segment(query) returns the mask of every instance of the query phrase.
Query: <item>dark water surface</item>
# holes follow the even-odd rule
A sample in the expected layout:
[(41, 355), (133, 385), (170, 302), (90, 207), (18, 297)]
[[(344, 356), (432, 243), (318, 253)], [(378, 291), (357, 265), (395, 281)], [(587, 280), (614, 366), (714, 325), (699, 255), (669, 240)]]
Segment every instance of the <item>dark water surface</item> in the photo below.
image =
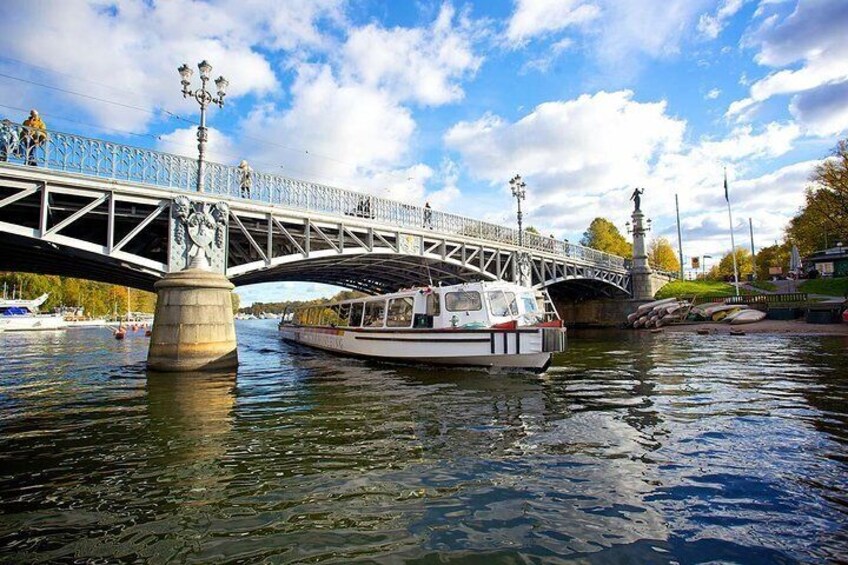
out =
[(45, 335), (0, 334), (0, 562), (208, 562), (549, 563), (572, 561), (595, 563), (776, 563), (840, 561), (848, 554), (848, 341), (838, 338), (601, 333), (574, 337), (549, 373), (541, 376), (372, 364), (281, 344), (271, 321), (239, 324), (241, 367), (237, 376), (155, 376), (144, 373), (147, 340), (137, 335), (118, 343), (104, 330), (78, 330)]

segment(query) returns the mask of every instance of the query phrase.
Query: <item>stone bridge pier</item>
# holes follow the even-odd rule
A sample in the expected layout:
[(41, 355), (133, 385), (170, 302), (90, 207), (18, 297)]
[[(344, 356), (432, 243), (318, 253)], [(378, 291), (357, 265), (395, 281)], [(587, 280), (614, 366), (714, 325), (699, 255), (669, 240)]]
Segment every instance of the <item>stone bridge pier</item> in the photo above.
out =
[(227, 203), (194, 202), (180, 195), (173, 202), (169, 233), (169, 262), (170, 272), (154, 285), (157, 295), (157, 301), (147, 363), (151, 370), (163, 372), (216, 371), (234, 369), (238, 364), (237, 346), (231, 295), (234, 286), (224, 274), (229, 210)]

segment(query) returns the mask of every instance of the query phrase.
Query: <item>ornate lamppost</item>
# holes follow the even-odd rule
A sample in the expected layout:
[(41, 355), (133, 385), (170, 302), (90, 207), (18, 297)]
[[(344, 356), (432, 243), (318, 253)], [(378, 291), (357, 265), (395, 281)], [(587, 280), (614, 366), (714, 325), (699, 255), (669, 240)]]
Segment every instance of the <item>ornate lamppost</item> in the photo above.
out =
[(524, 234), (522, 226), (522, 222), (523, 216), (521, 208), (521, 201), (525, 199), (526, 195), (526, 185), (523, 181), (520, 175), (516, 174), (509, 182), (512, 194), (517, 199), (517, 216), (519, 235), (519, 247), (524, 247)]
[(213, 97), (207, 88), (207, 83), (210, 79), (212, 68), (205, 59), (197, 65), (200, 72), (201, 86), (195, 91), (191, 91), (190, 84), (193, 71), (186, 63), (178, 68), (181, 79), (183, 98), (194, 98), (200, 104), (200, 123), (197, 134), (199, 155), (198, 154), (197, 192), (203, 192), (204, 186), (205, 158), (205, 148), (208, 137), (206, 125), (206, 108), (211, 103), (223, 108), (224, 100), (229, 83), (223, 76), (219, 76), (214, 82), (217, 89), (217, 97)]

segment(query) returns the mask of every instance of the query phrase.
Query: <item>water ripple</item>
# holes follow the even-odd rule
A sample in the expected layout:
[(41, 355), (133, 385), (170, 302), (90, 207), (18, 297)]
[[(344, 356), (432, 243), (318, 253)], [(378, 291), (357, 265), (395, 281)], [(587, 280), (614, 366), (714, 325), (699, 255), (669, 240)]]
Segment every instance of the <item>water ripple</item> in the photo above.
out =
[(548, 373), (538, 376), (423, 368), (350, 360), (280, 343), (271, 323), (250, 322), (239, 325), (241, 367), (237, 375), (147, 375), (143, 368), (147, 340), (135, 334), (118, 343), (105, 333), (74, 332), (0, 337), (0, 562), (256, 562), (501, 563), (566, 561), (692, 563), (705, 561), (752, 563), (832, 562), (848, 555), (848, 381), (844, 380), (845, 343), (840, 339), (762, 335), (746, 337), (600, 333), (574, 337)]

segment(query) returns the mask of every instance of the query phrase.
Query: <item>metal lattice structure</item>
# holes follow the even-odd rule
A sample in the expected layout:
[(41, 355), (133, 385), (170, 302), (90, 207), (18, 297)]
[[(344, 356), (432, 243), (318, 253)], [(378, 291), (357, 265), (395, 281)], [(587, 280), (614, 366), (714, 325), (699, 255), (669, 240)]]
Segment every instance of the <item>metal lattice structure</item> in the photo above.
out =
[[(171, 269), (168, 258), (174, 201), (181, 193), (201, 203), (227, 202), (229, 206), (226, 273), (235, 284), (288, 280), (324, 282), (371, 292), (382, 292), (417, 284), (479, 280), (518, 280), (522, 264), (537, 287), (574, 279), (597, 281), (626, 292), (629, 286), (629, 272), (623, 258), (526, 232), (523, 247), (518, 246), (518, 230), (353, 191), (262, 173), (253, 173), (249, 198), (243, 198), (239, 168), (207, 162), (205, 192), (196, 193), (197, 161), (184, 157), (51, 131), (40, 144), (22, 142), (29, 130), (13, 124), (19, 137), (15, 145), (0, 138), (0, 180), (0, 238), (14, 254), (4, 253), (0, 268), (38, 270), (131, 284), (145, 289)], [(54, 261), (72, 255), (74, 262)]]

